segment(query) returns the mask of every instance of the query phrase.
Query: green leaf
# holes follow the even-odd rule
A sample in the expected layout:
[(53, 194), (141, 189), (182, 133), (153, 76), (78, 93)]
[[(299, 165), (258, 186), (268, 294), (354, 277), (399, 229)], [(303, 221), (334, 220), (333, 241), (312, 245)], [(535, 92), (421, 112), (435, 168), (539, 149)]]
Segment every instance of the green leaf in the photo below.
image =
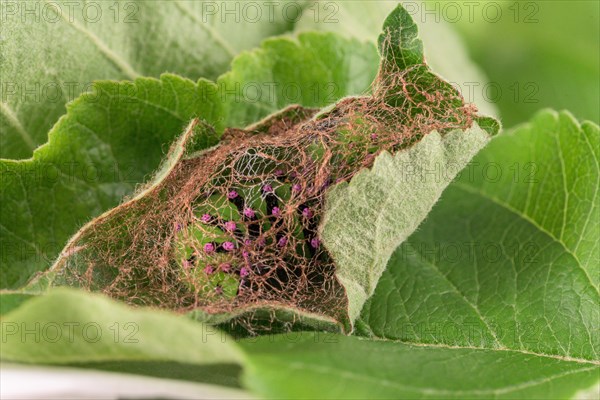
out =
[[(600, 322), (598, 283), (600, 268), (598, 260), (600, 241), (598, 234), (599, 184), (598, 153), (600, 134), (598, 126), (590, 123), (579, 124), (567, 113), (558, 114), (547, 111), (537, 115), (531, 123), (499, 136), (486, 148), (447, 190), (424, 224), (396, 253), (362, 316), (366, 331), (378, 337), (420, 342), (516, 349), (560, 356), (597, 360), (600, 352), (600, 334), (597, 328)], [(449, 335), (432, 334), (417, 327), (431, 325), (441, 328), (445, 320), (461, 328)], [(475, 334), (467, 335), (470, 326)]]
[(249, 354), (249, 361), (243, 379), (246, 387), (266, 398), (381, 399), (417, 398), (421, 399), (566, 398), (573, 396), (579, 388), (586, 389), (598, 381), (599, 364), (577, 360), (567, 360), (517, 351), (451, 347), (375, 340), (320, 333), (304, 332), (242, 341), (241, 345)]
[(345, 337), (320, 333), (298, 333), (243, 342), (243, 348), (251, 354), (244, 381), (249, 388), (268, 398), (570, 398), (597, 398), (600, 370), (600, 298), (598, 294), (598, 207), (600, 129), (593, 123), (578, 124), (570, 114), (547, 111), (537, 115), (530, 123), (495, 137), (446, 191), (425, 222), (395, 253), (357, 323), (357, 332), (370, 338)]
[[(271, 5), (271, 15), (266, 5), (261, 7), (261, 19), (240, 18), (241, 11), (227, 17), (221, 9), (225, 5), (206, 1), (142, 1), (85, 3), (64, 1), (43, 2), (37, 1), (1, 2), (0, 11), (3, 18), (0, 33), (3, 39), (0, 61), (0, 71), (2, 75), (2, 96), (0, 104), (0, 158), (27, 158), (37, 146), (46, 142), (48, 131), (65, 111), (65, 104), (91, 88), (92, 81), (110, 79), (135, 79), (141, 76), (157, 77), (164, 72), (172, 72), (194, 80), (201, 78), (214, 79), (224, 71), (235, 56), (242, 51), (258, 46), (264, 38), (290, 31), (294, 20), (284, 14), (285, 3)], [(239, 2), (228, 6), (232, 10), (245, 4)]]
[(243, 355), (232, 339), (208, 326), (161, 311), (140, 308), (132, 309), (99, 295), (67, 289), (55, 289), (45, 296), (32, 299), (2, 318), (1, 330), (2, 340), (0, 355), (3, 361), (12, 361), (51, 364), (65, 364), (116, 361), (127, 362), (156, 361), (166, 361), (204, 365), (237, 364), (242, 363)]
[[(240, 55), (233, 63), (231, 72), (220, 77), (215, 84), (202, 79), (196, 83), (174, 75), (164, 74), (161, 79), (139, 78), (132, 82), (96, 82), (92, 90), (68, 105), (68, 112), (54, 127), (49, 135), (49, 142), (35, 151), (32, 159), (20, 161), (0, 160), (1, 181), (0, 202), (4, 205), (1, 209), (0, 240), (2, 244), (3, 262), (0, 271), (0, 287), (19, 287), (35, 272), (45, 270), (53, 261), (68, 239), (87, 221), (118, 204), (124, 196), (131, 194), (136, 183), (142, 182), (155, 170), (169, 145), (193, 117), (199, 117), (215, 126), (216, 136), (206, 138), (203, 144), (207, 147), (216, 143), (225, 126), (244, 126), (262, 118), (287, 103), (301, 102), (307, 106), (322, 106), (343, 96), (365, 92), (375, 75), (377, 54), (374, 46), (344, 39), (332, 33), (305, 33), (296, 40), (286, 38), (267, 40), (260, 49)], [(319, 59), (319, 68), (307, 69), (301, 79), (289, 65), (290, 59), (298, 63)], [(299, 98), (284, 93), (292, 86), (303, 96)], [(332, 82), (334, 91), (329, 92)]]
[(32, 294), (17, 292), (2, 291), (0, 294), (0, 317), (6, 314), (14, 309), (18, 308), (21, 304), (32, 298), (36, 296), (36, 294)]
[[(600, 7), (597, 2), (585, 1), (538, 1), (525, 2), (503, 1), (489, 5), (478, 3), (465, 4), (456, 26), (466, 43), (474, 61), (482, 67), (492, 82), (487, 88), (482, 84), (474, 89), (479, 92), (488, 92), (485, 96), (498, 107), (505, 126), (512, 126), (527, 120), (537, 111), (543, 108), (568, 109), (580, 120), (588, 119), (596, 123), (600, 122), (600, 75), (600, 59), (598, 45)], [(444, 4), (432, 1), (428, 9), (439, 11)]]
[[(497, 377), (514, 379), (533, 374), (531, 393), (517, 397), (566, 397), (598, 381), (600, 360), (600, 297), (598, 293), (599, 264), (598, 208), (600, 130), (597, 125), (587, 122), (579, 125), (570, 114), (546, 111), (539, 114), (528, 124), (496, 137), (446, 191), (423, 225), (396, 251), (357, 323), (358, 333), (374, 339), (394, 342), (398, 341), (447, 353), (446, 364), (463, 352), (478, 354), (461, 373), (461, 380), (479, 377), (470, 387), (479, 390), (481, 384), (495, 384)], [(515, 355), (510, 374), (502, 374), (500, 369), (483, 381), (482, 376), (503, 363), (506, 355)], [(590, 371), (576, 376), (570, 376), (572, 367)]]
[(299, 104), (306, 107), (325, 107), (346, 96), (353, 95), (367, 94), (375, 77), (379, 63), (379, 56), (376, 48), (373, 44), (355, 39), (344, 39), (336, 33), (299, 33), (297, 40), (283, 38), (269, 39), (264, 41), (260, 49), (240, 55), (233, 61), (231, 71), (225, 74), (217, 81), (222, 98), (226, 104), (227, 126), (243, 128), (292, 104)]
[(338, 185), (328, 196), (328, 203), (321, 231), (322, 238), (337, 264), (336, 275), (345, 288), (349, 301), (349, 314), (352, 321), (357, 317), (364, 303), (371, 295), (394, 250), (416, 229), (429, 212), (446, 187), (456, 175), (487, 142), (489, 138), (488, 134), (476, 126), (465, 132), (458, 130), (447, 134), (443, 137), (436, 132), (430, 133), (414, 146), (394, 156), (385, 153), (377, 158), (372, 169), (357, 174), (349, 185)]
[(232, 338), (210, 326), (192, 321), (188, 318), (153, 309), (130, 308), (99, 295), (70, 289), (53, 289), (43, 297), (22, 296), (16, 304), (7, 304), (16, 299), (18, 294), (2, 294), (0, 306), (11, 305), (11, 312), (7, 316), (2, 313), (0, 359), (4, 362), (47, 364), (99, 370), (205, 383), (222, 386), (241, 388), (239, 378), (245, 357)]

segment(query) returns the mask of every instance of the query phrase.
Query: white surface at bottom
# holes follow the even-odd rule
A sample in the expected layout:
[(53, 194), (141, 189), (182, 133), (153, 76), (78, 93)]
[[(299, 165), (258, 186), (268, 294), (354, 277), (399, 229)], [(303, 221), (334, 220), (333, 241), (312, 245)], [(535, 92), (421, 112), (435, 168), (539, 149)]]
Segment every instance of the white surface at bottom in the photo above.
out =
[(135, 375), (74, 368), (42, 366), (32, 366), (2, 363), (0, 367), (0, 399), (7, 400), (26, 399), (30, 400), (53, 399), (141, 399), (145, 398), (158, 399), (255, 399), (249, 393), (239, 390), (204, 384)]

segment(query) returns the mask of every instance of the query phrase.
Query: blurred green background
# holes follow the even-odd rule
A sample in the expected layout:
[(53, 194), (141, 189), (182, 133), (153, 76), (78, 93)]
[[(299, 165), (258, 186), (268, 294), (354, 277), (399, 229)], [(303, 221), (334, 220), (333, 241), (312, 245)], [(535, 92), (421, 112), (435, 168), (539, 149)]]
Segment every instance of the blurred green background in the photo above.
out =
[[(444, 19), (456, 28), (461, 35), (473, 60), (484, 70), (490, 83), (487, 97), (497, 105), (505, 128), (526, 121), (537, 110), (547, 107), (570, 110), (579, 120), (588, 119), (597, 123), (600, 118), (600, 27), (599, 18), (600, 2), (595, 0), (585, 1), (512, 1), (465, 2), (439, 1), (428, 3), (428, 10), (434, 10), (436, 6)], [(451, 4), (460, 4), (462, 16), (457, 19), (456, 7)]]

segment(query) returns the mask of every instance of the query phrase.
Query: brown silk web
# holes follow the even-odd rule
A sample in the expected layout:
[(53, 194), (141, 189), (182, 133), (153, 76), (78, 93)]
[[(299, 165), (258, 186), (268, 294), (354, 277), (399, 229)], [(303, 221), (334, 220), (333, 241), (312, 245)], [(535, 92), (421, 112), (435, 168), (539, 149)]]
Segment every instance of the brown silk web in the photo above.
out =
[(335, 277), (335, 264), (318, 235), (328, 188), (342, 181), (349, 181), (358, 170), (372, 166), (375, 157), (382, 151), (395, 152), (410, 145), (434, 129), (440, 132), (471, 126), (476, 108), (465, 103), (459, 93), (428, 71), (425, 65), (417, 65), (402, 71), (388, 65), (382, 67), (371, 96), (347, 98), (340, 102), (330, 111), (315, 117), (314, 111), (295, 107), (248, 131), (228, 129), (220, 146), (197, 157), (182, 160), (161, 184), (142, 198), (122, 205), (116, 213), (88, 228), (76, 245), (85, 247), (70, 257), (60, 277), (65, 283), (99, 291), (134, 304), (152, 305), (180, 311), (199, 309), (211, 314), (232, 312), (244, 308), (273, 304), (328, 316), (340, 321), (345, 320), (347, 301), (344, 290)]

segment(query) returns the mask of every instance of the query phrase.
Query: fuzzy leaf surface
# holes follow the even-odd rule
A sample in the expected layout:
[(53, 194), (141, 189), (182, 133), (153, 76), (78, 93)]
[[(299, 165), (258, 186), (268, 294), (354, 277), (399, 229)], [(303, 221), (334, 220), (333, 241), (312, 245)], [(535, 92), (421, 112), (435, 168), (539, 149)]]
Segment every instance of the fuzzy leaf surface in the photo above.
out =
[(467, 132), (455, 131), (442, 136), (435, 132), (429, 134), (411, 148), (394, 156), (384, 153), (378, 157), (372, 169), (357, 174), (349, 185), (339, 185), (329, 195), (327, 208), (321, 234), (324, 241), (337, 263), (336, 275), (346, 289), (349, 301), (349, 313), (352, 320), (357, 317), (365, 302), (373, 293), (378, 281), (395, 249), (416, 229), (429, 212), (445, 188), (456, 175), (487, 142), (490, 136), (476, 125)]

